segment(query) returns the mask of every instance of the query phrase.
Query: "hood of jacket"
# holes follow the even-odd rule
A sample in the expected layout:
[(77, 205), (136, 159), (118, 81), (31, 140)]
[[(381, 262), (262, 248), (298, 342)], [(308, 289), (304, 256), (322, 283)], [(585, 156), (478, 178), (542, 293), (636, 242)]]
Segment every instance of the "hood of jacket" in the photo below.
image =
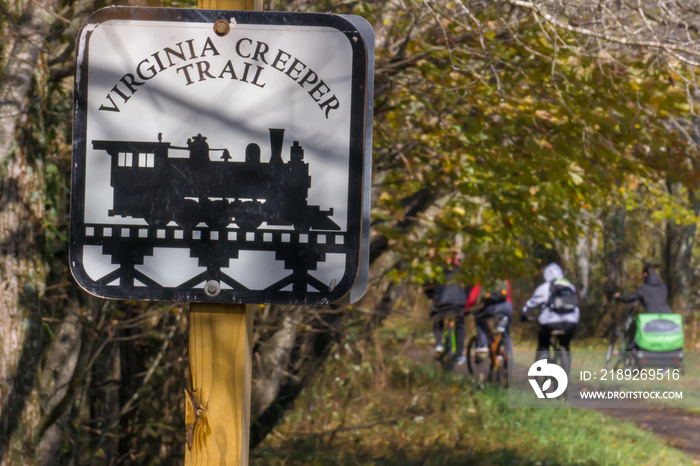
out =
[(555, 280), (563, 278), (563, 273), (561, 267), (555, 263), (551, 263), (544, 268), (543, 275), (545, 282), (552, 282)]
[(660, 277), (656, 271), (657, 270), (651, 269), (647, 271), (647, 275), (644, 279), (644, 283), (647, 285), (652, 286), (659, 286), (663, 283)]

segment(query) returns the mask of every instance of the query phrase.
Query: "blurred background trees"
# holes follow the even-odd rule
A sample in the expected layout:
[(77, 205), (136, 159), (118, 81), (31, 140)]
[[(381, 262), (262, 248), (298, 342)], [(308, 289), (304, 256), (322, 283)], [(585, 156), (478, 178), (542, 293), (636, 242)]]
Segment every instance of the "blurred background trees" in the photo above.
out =
[[(535, 284), (540, 267), (553, 259), (561, 262), (585, 295), (584, 333), (604, 333), (609, 298), (620, 288), (637, 286), (644, 263), (658, 264), (671, 291), (673, 308), (687, 317), (689, 336), (695, 337), (699, 278), (696, 227), (700, 206), (697, 145), (700, 139), (697, 114), (700, 10), (682, 1), (575, 1), (555, 0), (453, 1), (447, 0), (297, 1), (264, 3), (273, 10), (355, 13), (368, 19), (376, 31), (376, 59), (370, 291), (356, 306), (335, 308), (261, 307), (256, 318), (252, 444), (257, 444), (270, 432), (351, 329), (353, 338), (369, 338), (406, 292), (438, 277), (448, 251), (455, 246), (464, 256), (462, 274), (467, 282), (508, 275), (523, 289)], [(78, 289), (67, 270), (67, 246), (74, 41), (79, 27), (88, 15), (107, 4), (97, 1), (37, 0), (30, 2), (2, 0), (0, 4), (0, 178), (0, 464), (151, 463), (181, 461), (184, 445), (183, 389), (186, 380), (187, 304), (98, 301)], [(147, 3), (151, 6), (193, 7), (193, 2)]]

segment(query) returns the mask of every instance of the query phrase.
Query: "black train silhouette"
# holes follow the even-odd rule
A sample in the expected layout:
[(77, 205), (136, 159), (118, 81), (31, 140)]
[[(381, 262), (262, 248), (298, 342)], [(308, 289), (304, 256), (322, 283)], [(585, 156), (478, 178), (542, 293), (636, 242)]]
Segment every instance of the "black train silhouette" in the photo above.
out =
[[(105, 150), (111, 157), (111, 185), (114, 189), (113, 208), (109, 212), (110, 216), (136, 217), (145, 219), (148, 225), (162, 227), (173, 221), (186, 231), (203, 222), (213, 230), (223, 230), (233, 221), (241, 230), (254, 230), (264, 222), (270, 225), (292, 225), (297, 231), (320, 230), (341, 230), (331, 218), (334, 209), (322, 210), (317, 206), (308, 206), (308, 192), (311, 185), (308, 163), (304, 161), (304, 150), (296, 140), (290, 148), (290, 159), (285, 163), (282, 159), (282, 149), (285, 130), (270, 128), (271, 157), (269, 162), (262, 164), (260, 148), (257, 144), (248, 144), (243, 162), (232, 162), (230, 152), (224, 149), (211, 149), (201, 133), (187, 141), (187, 147), (178, 147), (162, 141), (160, 133), (157, 142), (117, 141), (96, 140), (92, 142), (94, 150)], [(189, 158), (169, 157), (170, 149), (189, 150)], [(210, 160), (210, 152), (223, 151), (219, 160)]]

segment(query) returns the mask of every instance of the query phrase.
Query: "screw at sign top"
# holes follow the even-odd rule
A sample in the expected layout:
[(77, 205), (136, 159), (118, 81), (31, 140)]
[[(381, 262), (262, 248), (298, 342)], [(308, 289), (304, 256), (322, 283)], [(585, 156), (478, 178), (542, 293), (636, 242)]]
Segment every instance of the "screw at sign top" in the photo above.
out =
[(214, 31), (217, 35), (222, 36), (224, 36), (228, 34), (230, 30), (230, 26), (228, 21), (222, 19), (218, 19), (214, 24)]

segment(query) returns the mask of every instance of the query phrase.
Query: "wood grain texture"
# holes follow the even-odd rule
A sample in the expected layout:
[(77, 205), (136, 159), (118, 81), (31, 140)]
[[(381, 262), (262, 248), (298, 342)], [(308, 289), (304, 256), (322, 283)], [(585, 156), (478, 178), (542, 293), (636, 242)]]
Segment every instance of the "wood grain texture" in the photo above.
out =
[(246, 310), (246, 305), (192, 303), (190, 314), (189, 355), (190, 383), (186, 393), (186, 440), (185, 465), (247, 465), (250, 421), (251, 367), (251, 345), (253, 309)]

